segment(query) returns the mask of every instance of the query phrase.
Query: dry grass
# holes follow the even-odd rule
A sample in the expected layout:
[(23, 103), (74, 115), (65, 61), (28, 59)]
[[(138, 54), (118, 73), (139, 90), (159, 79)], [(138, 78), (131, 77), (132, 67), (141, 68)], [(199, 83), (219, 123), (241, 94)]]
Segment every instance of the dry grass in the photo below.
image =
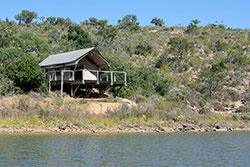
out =
[[(56, 127), (62, 124), (71, 123), (79, 127), (88, 127), (92, 126), (99, 127), (116, 127), (122, 123), (133, 124), (161, 124), (162, 126), (166, 126), (166, 122), (172, 122), (172, 124), (178, 124), (182, 122), (186, 122), (194, 124), (198, 124), (199, 122), (203, 122), (207, 124), (217, 124), (215, 123), (238, 121), (231, 115), (226, 114), (208, 113), (202, 115), (194, 111), (184, 104), (168, 101), (158, 101), (151, 103), (142, 102), (135, 105), (134, 103), (126, 100), (118, 99), (75, 99), (68, 97), (62, 99), (56, 96), (47, 97), (26, 95), (17, 96), (4, 98), (0, 100), (0, 127), (42, 127), (40, 128)], [(101, 113), (96, 113), (96, 110), (91, 111), (89, 106), (98, 106), (103, 103), (107, 106)], [(108, 107), (112, 105), (116, 107)]]

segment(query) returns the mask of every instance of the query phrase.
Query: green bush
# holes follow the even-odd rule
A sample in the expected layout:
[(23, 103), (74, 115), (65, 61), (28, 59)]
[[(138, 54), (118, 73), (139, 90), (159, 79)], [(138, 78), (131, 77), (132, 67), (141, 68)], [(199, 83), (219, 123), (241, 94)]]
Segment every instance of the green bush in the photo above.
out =
[(27, 54), (23, 56), (18, 60), (9, 65), (7, 69), (7, 76), (14, 81), (15, 86), (19, 87), (26, 93), (32, 90), (37, 89), (42, 86), (42, 84), (45, 78), (45, 76), (38, 64), (38, 62), (32, 55), (28, 54)]
[(135, 54), (140, 55), (144, 55), (145, 56), (152, 53), (152, 51), (153, 47), (146, 42), (142, 42), (136, 46), (135, 50)]
[(77, 26), (70, 26), (68, 32), (68, 40), (72, 40), (76, 42), (76, 48), (79, 49), (88, 48), (93, 46), (93, 44), (91, 38), (90, 38), (88, 33), (82, 30), (80, 26), (76, 25)]
[(240, 106), (239, 108), (237, 108), (236, 112), (239, 113), (250, 113), (250, 107), (245, 105)]

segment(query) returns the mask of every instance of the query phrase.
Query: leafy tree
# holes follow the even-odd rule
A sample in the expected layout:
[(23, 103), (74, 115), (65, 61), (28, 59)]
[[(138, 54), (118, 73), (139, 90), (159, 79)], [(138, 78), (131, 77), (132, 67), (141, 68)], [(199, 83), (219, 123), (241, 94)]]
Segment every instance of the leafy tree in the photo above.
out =
[(92, 25), (96, 25), (96, 24), (98, 20), (96, 18), (92, 17), (89, 18), (89, 23)]
[(93, 44), (91, 38), (90, 38), (88, 33), (82, 30), (80, 26), (76, 25), (77, 26), (70, 26), (68, 32), (68, 40), (72, 40), (76, 42), (76, 46), (78, 49), (87, 48), (93, 46)]
[(1, 70), (1, 66), (0, 68), (0, 96), (3, 95), (3, 96), (10, 95), (14, 94), (15, 93), (19, 90), (18, 87), (15, 87), (13, 81), (10, 79), (5, 75), (5, 71)]
[(190, 24), (188, 25), (186, 31), (184, 32), (188, 33), (191, 33), (192, 34), (196, 32), (197, 30), (198, 24), (201, 22), (199, 20), (195, 19), (196, 20), (192, 20)]
[(124, 29), (133, 30), (135, 31), (139, 29), (139, 22), (136, 21), (138, 20), (136, 15), (130, 14), (125, 16), (121, 19), (123, 20), (118, 20), (118, 24), (120, 27), (120, 28)]
[(0, 48), (0, 67), (8, 68), (6, 67), (8, 66), (13, 62), (17, 61), (18, 59), (24, 55), (24, 52), (19, 48), (12, 47), (10, 48)]
[(47, 23), (51, 24), (55, 24), (56, 22), (56, 17), (51, 16), (50, 18), (49, 16), (46, 20)]
[(108, 26), (108, 27), (102, 29), (98, 31), (98, 34), (102, 36), (104, 36), (102, 37), (106, 40), (114, 41), (113, 40), (118, 33), (118, 29), (116, 27), (112, 26)]
[(17, 86), (21, 88), (26, 93), (32, 90), (38, 89), (42, 84), (45, 77), (45, 76), (38, 64), (39, 62), (30, 54), (25, 54), (27, 55), (23, 56), (18, 60), (10, 64), (7, 69), (7, 75), (10, 79), (14, 81), (15, 86)]
[(155, 26), (160, 26), (160, 27), (165, 24), (163, 20), (164, 19), (156, 18), (156, 17), (151, 20), (151, 24), (155, 24)]
[(228, 48), (228, 44), (226, 42), (219, 40), (217, 42), (216, 40), (215, 47), (215, 51), (226, 51)]
[(81, 24), (86, 25), (90, 24), (89, 23), (89, 21), (87, 20), (83, 20), (85, 21), (81, 22)]
[(103, 28), (106, 26), (107, 26), (108, 20), (104, 19), (106, 20), (100, 20), (97, 22), (97, 26), (98, 25)]
[(194, 48), (194, 43), (191, 41), (185, 38), (181, 37), (173, 37), (172, 39), (171, 37), (168, 43), (171, 47), (170, 46), (169, 52), (176, 55), (178, 60), (181, 60), (185, 54), (186, 55), (189, 52), (193, 50)]
[(206, 68), (201, 72), (200, 73), (197, 80), (196, 80), (199, 92), (204, 94), (211, 98), (214, 95), (223, 88), (223, 87), (226, 83), (227, 80), (226, 75), (227, 77), (226, 72), (227, 68), (225, 64), (222, 62), (214, 64), (209, 68)]
[(239, 46), (235, 46), (237, 47), (233, 47), (226, 53), (228, 54), (227, 57), (227, 62), (231, 64), (229, 65), (236, 65), (236, 69), (237, 68), (240, 66), (244, 66), (248, 67), (250, 64), (250, 60), (248, 56), (244, 53), (245, 51), (245, 49)]
[(15, 35), (15, 43), (14, 43), (16, 47), (18, 47), (22, 48), (24, 52), (29, 53), (27, 52), (44, 53), (50, 53), (51, 49), (49, 44), (48, 43), (45, 39), (38, 36), (39, 35), (34, 34), (31, 32), (25, 32), (25, 31), (19, 34)]
[(21, 22), (22, 21), (27, 24), (32, 22), (33, 19), (37, 18), (37, 14), (35, 12), (31, 12), (28, 10), (22, 10), (22, 11), (19, 15), (18, 13), (15, 17), (17, 21), (18, 20), (20, 24)]
[(153, 47), (146, 42), (142, 42), (138, 44), (135, 49), (135, 54), (139, 55), (143, 55), (146, 56), (147, 54), (151, 54), (153, 49)]
[(69, 26), (73, 23), (72, 22), (70, 18), (65, 19), (61, 17), (57, 17), (55, 24)]
[(0, 26), (0, 47), (9, 47), (11, 45), (13, 38), (13, 36), (16, 30), (16, 28), (8, 24), (2, 22), (2, 23), (0, 22), (1, 23)]
[(196, 20), (192, 20), (191, 23), (192, 24), (196, 26), (197, 27), (200, 22), (198, 19), (194, 19)]

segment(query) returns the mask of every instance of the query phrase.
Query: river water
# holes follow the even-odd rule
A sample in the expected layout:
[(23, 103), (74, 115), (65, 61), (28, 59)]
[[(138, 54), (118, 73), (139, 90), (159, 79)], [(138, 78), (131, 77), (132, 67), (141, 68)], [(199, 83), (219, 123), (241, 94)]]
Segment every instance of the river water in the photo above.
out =
[(209, 133), (177, 133), (155, 134), (70, 134), (0, 134), (0, 166), (250, 166), (250, 132), (213, 132)]

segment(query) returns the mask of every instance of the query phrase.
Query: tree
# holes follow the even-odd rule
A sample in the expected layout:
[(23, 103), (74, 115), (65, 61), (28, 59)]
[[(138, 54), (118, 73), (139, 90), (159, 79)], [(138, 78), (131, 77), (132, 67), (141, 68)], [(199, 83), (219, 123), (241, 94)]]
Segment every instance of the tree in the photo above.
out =
[(18, 60), (9, 65), (7, 69), (7, 75), (10, 79), (14, 81), (15, 85), (16, 86), (20, 87), (25, 93), (27, 93), (32, 90), (38, 89), (42, 84), (45, 77), (45, 76), (38, 64), (39, 63), (31, 54), (27, 54), (23, 56)]
[(156, 18), (156, 17), (152, 19), (151, 23), (154, 24), (156, 25), (154, 26), (160, 26), (160, 27), (165, 24), (163, 20), (164, 19)]
[(51, 17), (53, 16), (49, 17), (46, 19), (47, 24), (48, 23), (51, 24), (55, 24), (56, 22), (56, 17)]
[(24, 55), (24, 51), (23, 53), (22, 49), (14, 47), (10, 47), (12, 48), (0, 48), (0, 67), (8, 68), (6, 67), (8, 66), (13, 62), (17, 61), (21, 57)]
[(89, 23), (92, 25), (96, 25), (97, 21), (97, 19), (93, 17), (90, 17), (89, 19)]
[(130, 14), (125, 16), (121, 19), (123, 20), (118, 20), (118, 25), (120, 25), (120, 28), (131, 30), (134, 30), (135, 31), (139, 29), (139, 22), (137, 22), (137, 16), (132, 14)]
[(9, 47), (11, 43), (11, 42), (13, 39), (13, 34), (15, 33), (16, 29), (16, 27), (10, 26), (12, 25), (6, 23), (2, 23), (1, 25), (0, 23), (0, 48), (3, 47)]
[(106, 27), (98, 31), (98, 34), (102, 36), (104, 36), (102, 37), (106, 40), (109, 40), (110, 38), (110, 41), (114, 41), (113, 40), (117, 34), (118, 33), (118, 29), (116, 27), (112, 26), (107, 26), (109, 27)]
[(213, 51), (226, 51), (228, 48), (228, 44), (226, 42), (219, 40), (215, 42), (215, 50)]
[(200, 22), (198, 19), (194, 19), (196, 20), (192, 20), (190, 24), (188, 26), (185, 32), (187, 33), (191, 33), (192, 34), (196, 32), (198, 25)]
[(93, 44), (91, 38), (90, 38), (88, 33), (82, 30), (80, 26), (76, 25), (77, 26), (70, 26), (68, 32), (68, 40), (72, 40), (76, 42), (76, 45), (77, 49), (81, 49), (86, 48), (93, 46)]
[(211, 98), (217, 92), (222, 89), (226, 82), (227, 81), (226, 76), (226, 71), (227, 67), (226, 66), (223, 62), (218, 62), (220, 63), (213, 64), (210, 68), (206, 68), (201, 72), (200, 73), (197, 80), (196, 81), (198, 86), (199, 86), (198, 90), (199, 92), (204, 94)]
[(22, 21), (27, 24), (32, 22), (33, 19), (37, 18), (37, 14), (35, 12), (31, 12), (27, 10), (22, 10), (22, 11), (19, 15), (18, 13), (15, 17), (17, 21), (18, 20), (20, 24)]
[(194, 44), (193, 42), (188, 40), (188, 39), (181, 37), (172, 37), (174, 38), (170, 38), (169, 42), (167, 43), (171, 46), (169, 50), (170, 52), (171, 53), (176, 55), (179, 61), (180, 60), (181, 60), (185, 54), (189, 53), (188, 52), (193, 50), (194, 48)]
[(135, 54), (140, 55), (144, 55), (145, 56), (152, 53), (153, 47), (149, 44), (146, 42), (142, 42), (138, 44), (135, 49)]
[(29, 53), (27, 52), (40, 53), (49, 53), (51, 49), (51, 47), (46, 40), (47, 39), (42, 38), (35, 34), (31, 32), (25, 32), (25, 31), (23, 32), (15, 35), (15, 41), (14, 43), (16, 47), (22, 48), (24, 52)]
[(55, 24), (62, 25), (70, 26), (72, 23), (71, 19), (69, 18), (65, 19), (60, 17), (57, 17)]
[(106, 20), (100, 20), (97, 22), (97, 26), (98, 25), (103, 28), (106, 26), (107, 26), (108, 20), (104, 19)]

